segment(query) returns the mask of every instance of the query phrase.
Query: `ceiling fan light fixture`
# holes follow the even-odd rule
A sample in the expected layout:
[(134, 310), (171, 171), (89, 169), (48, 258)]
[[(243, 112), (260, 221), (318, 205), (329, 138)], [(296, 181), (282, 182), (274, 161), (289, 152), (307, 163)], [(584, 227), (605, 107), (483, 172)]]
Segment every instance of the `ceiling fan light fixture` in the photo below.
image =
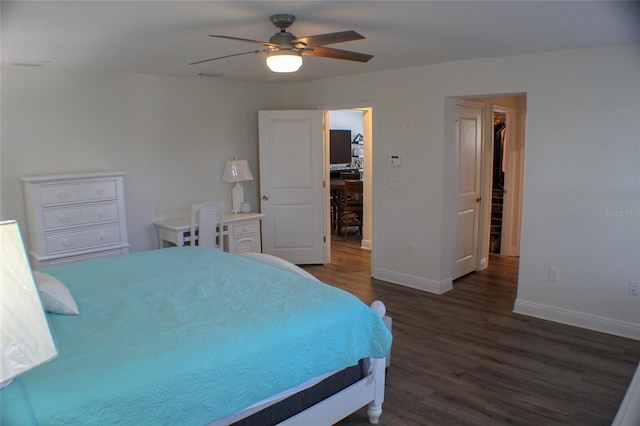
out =
[(266, 64), (271, 71), (277, 73), (290, 73), (295, 72), (302, 66), (302, 57), (301, 52), (290, 49), (282, 49), (274, 51), (267, 52)]

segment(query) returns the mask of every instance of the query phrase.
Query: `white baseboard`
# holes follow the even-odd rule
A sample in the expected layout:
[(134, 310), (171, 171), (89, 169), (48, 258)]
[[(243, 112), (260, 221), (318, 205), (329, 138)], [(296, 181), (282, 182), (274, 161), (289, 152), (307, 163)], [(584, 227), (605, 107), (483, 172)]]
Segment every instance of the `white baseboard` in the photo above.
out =
[(401, 285), (408, 287), (413, 288), (432, 293), (438, 294), (442, 294), (453, 288), (451, 277), (441, 282), (426, 279), (407, 274), (401, 273), (380, 268), (373, 268), (373, 274), (374, 278)]
[(361, 247), (362, 249), (366, 249), (371, 250), (372, 248), (372, 240), (368, 240), (362, 239), (361, 242)]
[(640, 324), (632, 323), (575, 311), (518, 299), (516, 299), (513, 312), (516, 313), (526, 315), (570, 325), (605, 333), (619, 336), (636, 340), (640, 340)]

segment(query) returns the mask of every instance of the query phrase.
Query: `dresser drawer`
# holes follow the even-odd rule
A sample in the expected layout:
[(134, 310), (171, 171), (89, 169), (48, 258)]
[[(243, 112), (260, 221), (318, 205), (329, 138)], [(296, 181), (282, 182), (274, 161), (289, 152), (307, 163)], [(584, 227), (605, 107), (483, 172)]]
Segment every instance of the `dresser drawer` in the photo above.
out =
[(83, 219), (84, 223), (89, 224), (95, 224), (105, 222), (110, 222), (119, 220), (118, 211), (118, 207), (116, 203), (109, 204), (99, 205), (83, 208)]
[(116, 188), (116, 182), (113, 180), (98, 181), (75, 184), (45, 185), (41, 186), (41, 195), (42, 205), (48, 205), (86, 201), (94, 201), (104, 199), (111, 199), (116, 198), (117, 193)]
[(50, 254), (81, 249), (85, 247), (84, 241), (83, 232), (71, 232), (69, 233), (64, 233), (52, 235), (46, 237), (46, 243), (47, 253)]
[(110, 199), (115, 198), (117, 193), (116, 188), (116, 184), (114, 180), (106, 180), (104, 181), (98, 181), (80, 185), (80, 196), (83, 201), (87, 201), (105, 199)]
[(113, 203), (96, 205), (85, 207), (77, 207), (65, 209), (59, 209), (45, 210), (44, 215), (44, 225), (46, 230), (70, 227), (82, 225), (95, 224), (118, 221), (118, 208), (117, 203)]
[(248, 234), (257, 233), (259, 230), (259, 221), (252, 222), (243, 224), (235, 224), (233, 227), (233, 235), (238, 236)]
[(53, 186), (41, 186), (41, 199), (42, 205), (47, 205), (65, 203), (76, 202), (80, 200), (80, 189), (78, 185), (57, 185)]
[(74, 208), (72, 209), (48, 210), (43, 213), (44, 223), (45, 229), (49, 230), (50, 229), (75, 226), (83, 224), (83, 219), (82, 208)]
[(85, 231), (84, 236), (85, 243), (87, 247), (94, 247), (98, 246), (116, 244), (120, 242), (120, 228), (116, 226), (114, 227), (104, 228), (87, 231)]
[(119, 226), (107, 227), (74, 232), (62, 232), (46, 236), (46, 242), (47, 252), (49, 255), (57, 253), (84, 249), (89, 248), (116, 244), (120, 243), (120, 229)]

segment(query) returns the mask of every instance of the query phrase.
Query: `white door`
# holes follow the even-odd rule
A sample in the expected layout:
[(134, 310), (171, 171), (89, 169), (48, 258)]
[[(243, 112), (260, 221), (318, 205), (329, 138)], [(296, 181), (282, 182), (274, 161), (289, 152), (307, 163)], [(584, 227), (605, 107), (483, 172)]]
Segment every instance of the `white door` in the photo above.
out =
[(323, 181), (323, 118), (324, 112), (320, 110), (298, 110), (294, 111), (259, 111), (259, 147), (261, 212), (265, 214), (262, 224), (262, 243), (264, 252), (287, 260), (295, 264), (325, 264), (325, 236), (324, 232), (325, 208)]
[(478, 248), (481, 182), (482, 122), (483, 110), (479, 107), (456, 105), (456, 130), (455, 134), (456, 152), (456, 173), (457, 177), (456, 194), (456, 217), (454, 221), (454, 252), (452, 272), (452, 279), (458, 278), (477, 269)]

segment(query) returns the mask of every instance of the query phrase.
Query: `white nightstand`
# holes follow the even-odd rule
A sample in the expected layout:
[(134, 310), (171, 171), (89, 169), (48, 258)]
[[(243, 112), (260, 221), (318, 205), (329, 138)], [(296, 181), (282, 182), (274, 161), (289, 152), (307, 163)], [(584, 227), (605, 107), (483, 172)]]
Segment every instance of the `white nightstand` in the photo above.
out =
[[(261, 219), (265, 216), (262, 213), (251, 212), (237, 214), (229, 213), (225, 213), (223, 217), (223, 224), (224, 246), (225, 251), (233, 253), (261, 252)], [(174, 245), (177, 246), (183, 246), (190, 237), (190, 217), (163, 220), (155, 222), (158, 235), (158, 247), (162, 248)]]

